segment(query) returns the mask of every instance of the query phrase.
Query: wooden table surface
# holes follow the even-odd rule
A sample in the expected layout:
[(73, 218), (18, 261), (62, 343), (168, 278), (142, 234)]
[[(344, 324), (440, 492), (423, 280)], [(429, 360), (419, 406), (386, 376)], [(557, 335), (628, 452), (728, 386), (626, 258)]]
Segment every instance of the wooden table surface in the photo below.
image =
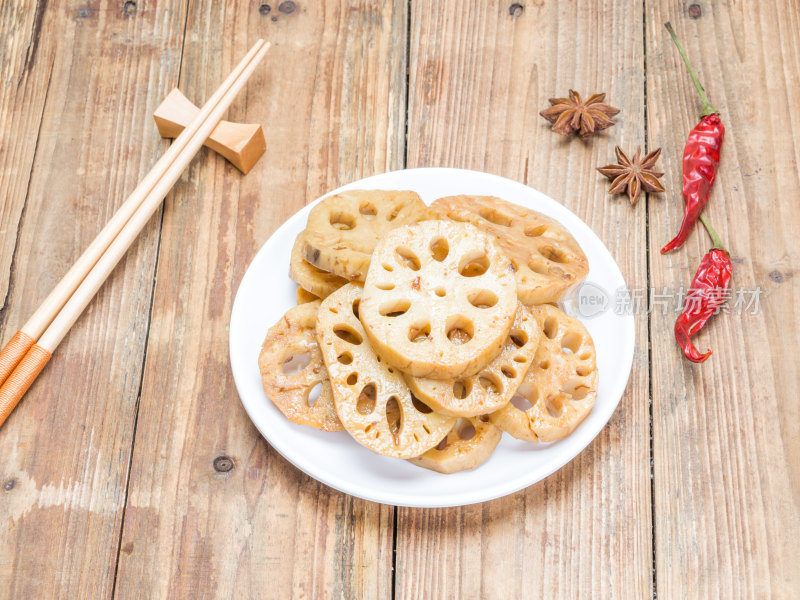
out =
[[(169, 143), (159, 139), (150, 114), (173, 86), (201, 104), (259, 36), (274, 47), (229, 112), (228, 120), (263, 123), (269, 147), (246, 178), (210, 151), (201, 152), (0, 432), (0, 598), (796, 598), (800, 587), (800, 317), (800, 254), (796, 240), (800, 219), (800, 9), (797, 0), (664, 1), (442, 0), (212, 2), (208, 0), (24, 0), (0, 3), (0, 331), (4, 343), (52, 288)], [(663, 257), (658, 251), (680, 225), (681, 148), (701, 109), (689, 78), (662, 24), (671, 19), (727, 127), (722, 165), (707, 212), (732, 251), (735, 290), (762, 290), (757, 309), (715, 317), (697, 343), (715, 353), (702, 367), (684, 361), (672, 337), (674, 312), (636, 315), (637, 346), (628, 388), (608, 425), (581, 455), (544, 481), (503, 499), (464, 508), (425, 510), (378, 505), (337, 493), (296, 470), (262, 439), (238, 401), (228, 360), (228, 322), (235, 291), (256, 250), (287, 217), (326, 191), (360, 177), (404, 167), (443, 166), (482, 170), (521, 181), (561, 201), (594, 229), (616, 258), (630, 288), (642, 291), (645, 304), (662, 290), (687, 286), (709, 242), (698, 230), (681, 251)], [(570, 88), (586, 93), (603, 91), (621, 111), (616, 126), (586, 143), (554, 135), (538, 112)], [(666, 194), (643, 198), (637, 206), (606, 195), (607, 184), (594, 168), (612, 162), (615, 143), (628, 150), (661, 148)]]

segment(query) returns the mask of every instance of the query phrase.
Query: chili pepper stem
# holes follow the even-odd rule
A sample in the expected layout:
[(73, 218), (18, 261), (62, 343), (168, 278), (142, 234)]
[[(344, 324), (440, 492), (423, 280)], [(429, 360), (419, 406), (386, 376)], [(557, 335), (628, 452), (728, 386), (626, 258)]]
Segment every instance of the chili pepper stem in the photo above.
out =
[(700, 219), (705, 227), (713, 243), (713, 248), (721, 250), (727, 253), (727, 251), (722, 242), (720, 237), (711, 224), (710, 221), (703, 211), (700, 216)]
[(691, 78), (696, 89), (700, 96), (703, 106), (703, 111), (700, 116), (704, 117), (708, 115), (718, 113), (711, 103), (692, 66), (670, 22), (666, 22), (665, 26), (672, 38), (689, 72)]

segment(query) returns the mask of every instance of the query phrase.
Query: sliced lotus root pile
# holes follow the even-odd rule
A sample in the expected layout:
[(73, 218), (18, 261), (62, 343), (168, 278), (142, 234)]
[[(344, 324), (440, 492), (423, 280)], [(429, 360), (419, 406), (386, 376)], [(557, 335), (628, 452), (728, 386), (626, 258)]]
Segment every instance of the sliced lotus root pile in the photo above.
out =
[(556, 221), (539, 213), (494, 197), (461, 195), (441, 198), (432, 203), (431, 208), (456, 221), (467, 222), (494, 236), (503, 251), (510, 258), (516, 273), (518, 297), (525, 305), (536, 305), (558, 301), (570, 287), (584, 279), (588, 272), (588, 260), (577, 242), (569, 232)]
[(303, 257), (303, 234), (301, 233), (296, 239), (292, 249), (290, 261), (290, 278), (311, 294), (320, 298), (324, 298), (348, 282), (345, 279), (320, 269), (307, 262)]
[(544, 305), (531, 309), (544, 332), (529, 371), (514, 397), (506, 407), (490, 415), (491, 421), (516, 438), (536, 442), (548, 442), (563, 438), (571, 433), (590, 412), (596, 399), (598, 378), (595, 349), (592, 338), (580, 321), (569, 316), (551, 305)]
[(380, 358), (370, 347), (358, 315), (362, 289), (358, 285), (348, 284), (332, 294), (322, 302), (317, 318), (316, 333), (324, 360), (328, 370), (337, 412), (345, 428), (359, 443), (380, 454), (400, 458), (410, 458), (422, 454), (440, 442), (453, 427), (456, 419), (435, 413), (412, 395), (401, 374)]
[(375, 249), (365, 285), (360, 315), (370, 341), (380, 355), (393, 366), (412, 376), (445, 379), (476, 374), (500, 353), (513, 323), (517, 306), (515, 278), (509, 261), (490, 237), (471, 225), (442, 220), (413, 224), (389, 232)]
[(316, 301), (291, 308), (268, 332), (259, 355), (259, 368), (265, 393), (280, 411), (292, 422), (328, 431), (336, 431), (344, 429), (336, 412), (330, 383), (314, 333), (314, 329), (320, 302)]
[(439, 218), (438, 214), (428, 208), (414, 191), (362, 191), (345, 192), (325, 198), (313, 208), (309, 215), (306, 229), (303, 233), (303, 258), (313, 265), (351, 281), (364, 282), (370, 262), (370, 258), (377, 243), (392, 229), (420, 221)]
[(491, 413), (507, 405), (523, 380), (538, 347), (541, 335), (540, 325), (525, 306), (518, 302), (516, 317), (503, 349), (497, 357), (476, 375), (448, 380), (438, 380), (406, 376), (409, 386), (414, 394), (434, 410), (442, 414), (464, 417), (470, 417)]
[(502, 430), (492, 424), (477, 418), (464, 419), (460, 417), (453, 428), (439, 444), (418, 457), (409, 460), (416, 465), (446, 474), (453, 473), (474, 468), (485, 462), (497, 446), (502, 436)]

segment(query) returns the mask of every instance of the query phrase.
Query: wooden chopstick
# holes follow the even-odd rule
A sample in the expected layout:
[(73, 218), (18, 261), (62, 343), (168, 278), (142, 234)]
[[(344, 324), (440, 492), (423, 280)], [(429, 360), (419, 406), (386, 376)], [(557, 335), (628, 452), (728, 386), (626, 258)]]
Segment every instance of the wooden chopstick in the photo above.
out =
[(49, 360), (53, 352), (150, 219), (183, 171), (211, 133), (271, 45), (259, 39), (234, 70), (203, 107), (198, 115), (173, 143), (125, 202), (106, 226), (28, 321), (0, 353), (0, 427)]

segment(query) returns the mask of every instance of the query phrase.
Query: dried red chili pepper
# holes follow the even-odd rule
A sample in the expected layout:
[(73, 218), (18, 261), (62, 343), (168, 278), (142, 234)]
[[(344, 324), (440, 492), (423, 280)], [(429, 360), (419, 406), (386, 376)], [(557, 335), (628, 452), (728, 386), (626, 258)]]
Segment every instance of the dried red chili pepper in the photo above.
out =
[(704, 361), (713, 353), (710, 349), (702, 355), (691, 342), (691, 337), (697, 333), (724, 302), (732, 273), (732, 265), (729, 255), (723, 247), (719, 237), (703, 214), (701, 218), (714, 242), (714, 248), (705, 255), (702, 260), (685, 299), (683, 312), (676, 321), (674, 330), (676, 339), (688, 359), (696, 364)]
[(703, 109), (700, 122), (692, 129), (685, 146), (683, 156), (683, 195), (685, 203), (685, 213), (677, 236), (661, 249), (662, 254), (679, 248), (687, 239), (706, 204), (716, 175), (725, 129), (716, 110), (711, 104), (690, 63), (670, 23), (665, 24), (680, 53), (703, 103)]

